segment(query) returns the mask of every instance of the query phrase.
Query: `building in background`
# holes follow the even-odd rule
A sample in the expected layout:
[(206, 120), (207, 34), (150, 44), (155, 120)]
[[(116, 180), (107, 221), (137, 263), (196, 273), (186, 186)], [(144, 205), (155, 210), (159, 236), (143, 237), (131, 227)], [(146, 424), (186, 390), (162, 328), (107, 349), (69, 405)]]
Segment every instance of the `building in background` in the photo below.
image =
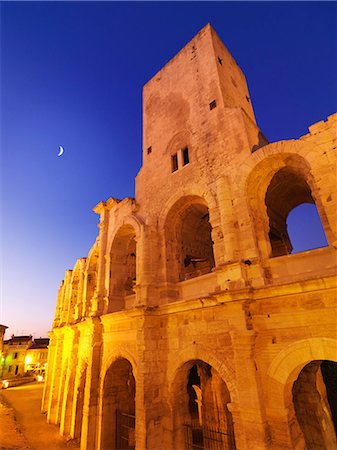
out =
[(25, 372), (31, 375), (39, 375), (44, 376), (46, 369), (48, 356), (48, 352), (49, 338), (36, 338), (32, 343), (27, 350), (25, 360)]
[(0, 369), (0, 377), (10, 378), (18, 376), (29, 375), (44, 375), (47, 361), (49, 338), (45, 338), (33, 339), (32, 335), (22, 336), (13, 336), (9, 339), (4, 341), (2, 357), (2, 361)]
[[(100, 217), (99, 234), (87, 257), (79, 259), (72, 270), (67, 270), (59, 291), (49, 351), (43, 406), (50, 423), (59, 424), (61, 434), (81, 439), (81, 450), (126, 449), (178, 450), (199, 449), (273, 449), (336, 448), (337, 406), (336, 263), (336, 175), (335, 160), (337, 115), (333, 115), (309, 127), (309, 133), (299, 139), (268, 143), (257, 125), (244, 75), (213, 29), (208, 25), (145, 85), (143, 92), (143, 164), (136, 180), (136, 197), (122, 200), (111, 198), (98, 204), (94, 210)], [(327, 241), (326, 246), (293, 254), (287, 223), (289, 212), (306, 202), (318, 211)]]
[(27, 350), (33, 341), (32, 335), (22, 336), (16, 336), (12, 335), (10, 339), (4, 341), (3, 353), (4, 359), (2, 366), (2, 376), (7, 378), (24, 375), (25, 371), (25, 359)]

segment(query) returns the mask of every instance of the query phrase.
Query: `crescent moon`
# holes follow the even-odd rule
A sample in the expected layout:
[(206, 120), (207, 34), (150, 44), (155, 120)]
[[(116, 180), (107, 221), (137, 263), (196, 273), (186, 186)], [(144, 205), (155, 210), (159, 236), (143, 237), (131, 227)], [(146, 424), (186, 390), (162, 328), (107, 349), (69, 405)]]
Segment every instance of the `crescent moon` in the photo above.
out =
[(64, 150), (62, 146), (59, 147), (60, 150), (57, 156), (61, 156), (64, 152)]

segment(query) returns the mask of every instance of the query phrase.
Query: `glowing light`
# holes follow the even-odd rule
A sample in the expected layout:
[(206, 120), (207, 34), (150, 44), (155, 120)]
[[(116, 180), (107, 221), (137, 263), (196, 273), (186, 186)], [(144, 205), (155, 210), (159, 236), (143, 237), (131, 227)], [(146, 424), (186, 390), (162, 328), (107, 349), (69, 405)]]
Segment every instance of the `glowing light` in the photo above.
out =
[(27, 355), (25, 359), (25, 364), (30, 364), (32, 361), (32, 357)]
[(40, 382), (42, 382), (44, 379), (43, 375), (38, 375), (37, 377), (37, 381)]
[(2, 382), (3, 388), (6, 388), (4, 389), (8, 388), (9, 384), (8, 380), (3, 380)]

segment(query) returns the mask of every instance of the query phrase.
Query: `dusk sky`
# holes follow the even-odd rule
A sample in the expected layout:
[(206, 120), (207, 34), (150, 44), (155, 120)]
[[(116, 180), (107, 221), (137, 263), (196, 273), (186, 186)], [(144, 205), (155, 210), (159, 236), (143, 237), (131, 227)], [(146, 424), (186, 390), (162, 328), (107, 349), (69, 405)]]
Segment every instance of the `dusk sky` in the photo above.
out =
[[(87, 256), (98, 232), (98, 216), (91, 210), (96, 204), (111, 197), (134, 196), (134, 179), (141, 165), (142, 141), (142, 86), (197, 34), (209, 21), (245, 73), (258, 124), (270, 142), (297, 138), (307, 133), (307, 127), (335, 112), (337, 108), (336, 43), (336, 2), (26, 2), (1, 2), (1, 168), (1, 270), (2, 276), (0, 323), (8, 326), (6, 339), (13, 333), (46, 336), (52, 325), (58, 288), (66, 270), (73, 267), (77, 258)], [(300, 239), (313, 223), (303, 223), (296, 239)], [(59, 146), (64, 147), (64, 154), (58, 158)], [(316, 233), (316, 237), (324, 245), (323, 238)]]

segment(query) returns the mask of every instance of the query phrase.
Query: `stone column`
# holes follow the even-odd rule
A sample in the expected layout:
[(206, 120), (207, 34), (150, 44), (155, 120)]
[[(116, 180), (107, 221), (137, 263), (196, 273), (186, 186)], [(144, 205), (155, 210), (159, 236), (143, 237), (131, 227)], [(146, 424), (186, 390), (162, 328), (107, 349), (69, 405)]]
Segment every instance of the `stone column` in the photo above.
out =
[(230, 186), (227, 177), (222, 177), (218, 179), (216, 184), (221, 224), (223, 240), (223, 245), (222, 260), (219, 262), (223, 264), (227, 262), (237, 260), (236, 254), (239, 248), (238, 241), (238, 224), (235, 226), (236, 221), (234, 220), (233, 213), (233, 206), (231, 198)]
[(62, 356), (63, 334), (60, 330), (54, 330), (51, 337), (51, 341), (50, 345), (54, 348), (54, 355), (51, 367), (48, 367), (48, 378), (50, 378), (50, 387), (48, 399), (47, 410), (47, 423), (56, 423), (56, 412), (58, 399), (58, 395), (60, 380), (60, 376), (62, 364)]
[(55, 363), (56, 353), (56, 339), (54, 333), (50, 331), (49, 335), (50, 341), (49, 340), (48, 351), (47, 368), (45, 376), (45, 381), (44, 385), (42, 401), (41, 406), (41, 412), (48, 412), (49, 399), (51, 394), (53, 373)]
[(305, 444), (303, 436), (296, 419), (294, 411), (289, 411), (289, 409), (275, 404), (275, 407), (266, 409), (271, 436), (271, 450), (293, 450), (294, 446), (292, 440), (292, 436), (296, 437), (297, 444), (296, 448), (305, 448)]
[(81, 320), (83, 316), (83, 302), (84, 284), (85, 270), (84, 272), (85, 266), (86, 258), (82, 258), (78, 261), (80, 261), (80, 271), (78, 284), (77, 291), (76, 302), (75, 306), (74, 317), (75, 321)]
[(237, 450), (265, 449), (270, 448), (270, 439), (265, 412), (263, 405), (262, 389), (259, 375), (254, 360), (255, 331), (243, 330), (241, 331), (235, 331), (230, 333), (232, 338), (238, 395), (238, 405), (231, 404), (229, 407), (233, 415), (236, 444)]
[(71, 420), (72, 412), (72, 406), (74, 395), (74, 384), (75, 378), (78, 359), (78, 347), (79, 333), (77, 329), (72, 329), (73, 338), (71, 343), (69, 346), (69, 363), (67, 369), (65, 384), (63, 395), (60, 422), (60, 435), (69, 435), (70, 431)]
[(92, 300), (91, 316), (98, 316), (107, 311), (107, 305), (109, 293), (106, 292), (106, 283), (105, 279), (106, 275), (106, 261), (107, 243), (110, 211), (116, 206), (118, 202), (116, 199), (111, 198), (106, 202), (101, 202), (92, 210), (100, 215), (100, 223), (98, 226), (99, 229), (98, 244), (99, 251), (97, 280), (96, 291)]
[(84, 397), (83, 414), (81, 436), (81, 450), (95, 450), (97, 447), (98, 436), (101, 432), (98, 426), (98, 417), (99, 413), (98, 409), (99, 401), (99, 385), (101, 368), (102, 346), (102, 327), (99, 318), (94, 318), (94, 317), (87, 321), (88, 327), (87, 331), (91, 336), (91, 352), (88, 356), (88, 365), (86, 375), (86, 379)]

